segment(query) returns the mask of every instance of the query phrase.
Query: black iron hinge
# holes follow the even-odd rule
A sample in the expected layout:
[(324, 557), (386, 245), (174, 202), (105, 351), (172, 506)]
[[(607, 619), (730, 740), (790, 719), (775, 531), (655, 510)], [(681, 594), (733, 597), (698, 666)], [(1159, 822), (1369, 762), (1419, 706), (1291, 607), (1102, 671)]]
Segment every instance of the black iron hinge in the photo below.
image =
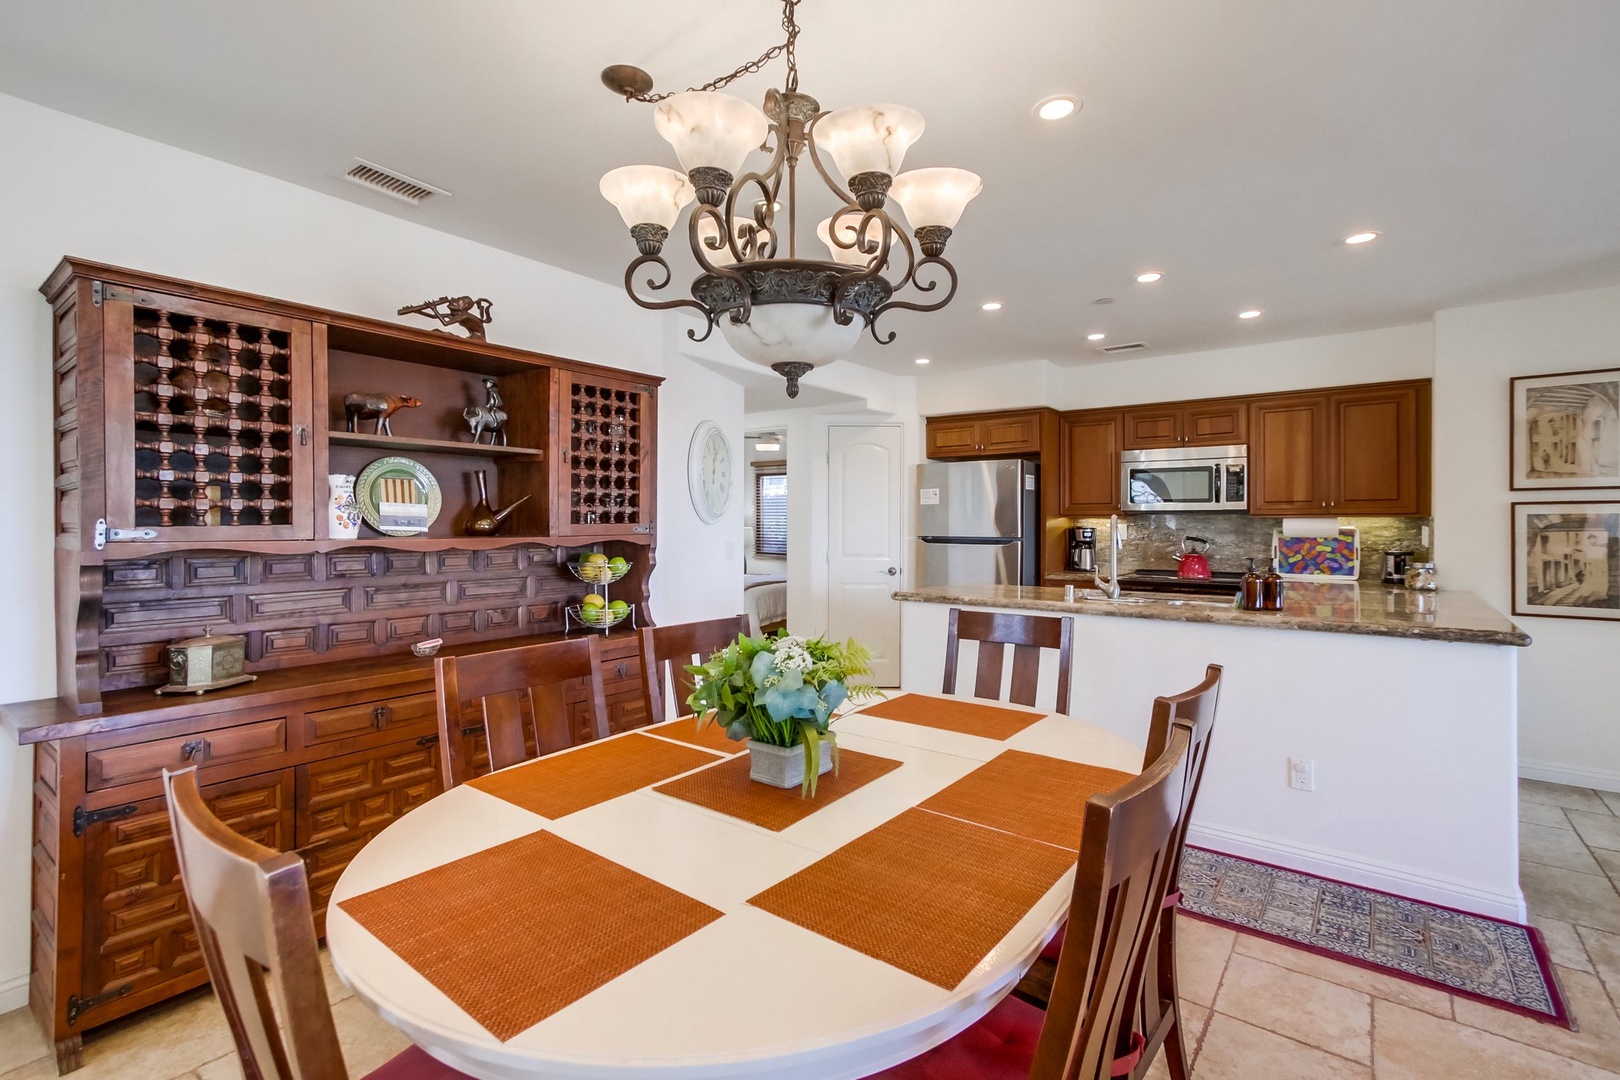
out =
[(125, 984), (111, 991), (88, 998), (81, 998), (76, 995), (70, 995), (67, 1003), (66, 1018), (69, 1025), (73, 1025), (82, 1014), (129, 994), (133, 988), (133, 984)]
[(88, 826), (101, 822), (131, 816), (137, 812), (137, 806), (133, 804), (125, 804), (93, 811), (87, 811), (81, 806), (75, 807), (72, 817), (72, 827), (74, 836), (81, 836)]
[(108, 300), (120, 300), (147, 305), (154, 303), (150, 295), (137, 292), (128, 288), (96, 280), (92, 282), (92, 305), (98, 307)]

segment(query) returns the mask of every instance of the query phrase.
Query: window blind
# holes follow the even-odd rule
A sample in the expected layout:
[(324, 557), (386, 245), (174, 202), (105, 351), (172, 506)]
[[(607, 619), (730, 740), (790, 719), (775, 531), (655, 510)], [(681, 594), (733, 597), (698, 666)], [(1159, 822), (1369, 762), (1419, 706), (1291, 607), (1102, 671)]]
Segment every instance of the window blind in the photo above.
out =
[(785, 557), (787, 553), (787, 478), (785, 466), (756, 467), (754, 481), (755, 555), (765, 557)]

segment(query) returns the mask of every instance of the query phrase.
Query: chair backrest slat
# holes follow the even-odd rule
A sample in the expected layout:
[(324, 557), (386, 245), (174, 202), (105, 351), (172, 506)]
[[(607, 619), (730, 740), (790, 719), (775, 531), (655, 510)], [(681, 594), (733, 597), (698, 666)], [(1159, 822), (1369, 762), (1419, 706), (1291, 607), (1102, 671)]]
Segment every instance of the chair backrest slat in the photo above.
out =
[(1000, 699), (1005, 670), (1006, 645), (1014, 646), (1008, 701), (1033, 707), (1036, 700), (1042, 651), (1050, 648), (1058, 652), (1058, 675), (1055, 696), (1056, 711), (1067, 714), (1070, 707), (1070, 683), (1073, 652), (1073, 619), (1067, 616), (1057, 617), (969, 611), (951, 607), (948, 616), (948, 632), (942, 693), (955, 694), (961, 640), (978, 641), (978, 647), (973, 694), (980, 698)]
[(241, 1058), (244, 1076), (256, 1080), (348, 1080), (319, 961), (305, 866), (298, 854), (277, 852), (238, 835), (212, 813), (199, 789), (194, 767), (163, 776), (180, 875), (205, 963)]
[(598, 639), (593, 636), (465, 655), (441, 657), (435, 662), (442, 770), (446, 789), (466, 781), (476, 774), (462, 734), (466, 728), (482, 728), (493, 771), (573, 744), (577, 739), (567, 715), (564, 694), (565, 685), (581, 678), (586, 681), (592, 720), (591, 738), (605, 738), (609, 734)]
[(1132, 1024), (1169, 877), (1185, 779), (1189, 737), (1185, 728), (1175, 727), (1170, 734), (1166, 752), (1142, 774), (1115, 791), (1093, 796), (1086, 804), (1083, 836), (1065, 940), (1029, 1080), (1102, 1080), (1109, 1077), (1121, 1048), (1131, 1045)]
[[(735, 641), (740, 634), (749, 634), (749, 619), (745, 614), (711, 620), (646, 628), (640, 630), (644, 690), (648, 717), (655, 723), (686, 714), (686, 701), (694, 689), (694, 678), (684, 670), (685, 665), (706, 660), (713, 654)], [(672, 706), (666, 699), (672, 697)]]

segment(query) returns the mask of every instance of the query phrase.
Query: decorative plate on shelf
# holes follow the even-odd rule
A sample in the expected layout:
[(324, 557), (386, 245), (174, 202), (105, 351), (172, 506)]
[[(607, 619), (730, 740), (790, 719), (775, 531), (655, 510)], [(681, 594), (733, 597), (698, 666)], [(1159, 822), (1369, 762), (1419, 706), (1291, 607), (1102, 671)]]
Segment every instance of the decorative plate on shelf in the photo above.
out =
[(426, 467), (416, 460), (400, 456), (391, 456), (372, 461), (360, 474), (355, 483), (355, 494), (364, 522), (385, 535), (396, 537), (423, 536), (438, 517), (442, 506), (442, 492), (436, 479)]

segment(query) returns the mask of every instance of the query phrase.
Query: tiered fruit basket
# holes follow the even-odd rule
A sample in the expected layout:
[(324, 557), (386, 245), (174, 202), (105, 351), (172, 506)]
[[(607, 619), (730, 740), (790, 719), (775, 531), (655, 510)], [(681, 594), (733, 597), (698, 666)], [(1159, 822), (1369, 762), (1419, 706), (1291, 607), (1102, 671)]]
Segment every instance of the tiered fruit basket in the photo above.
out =
[(634, 607), (627, 605), (614, 610), (611, 599), (611, 585), (625, 576), (631, 568), (631, 563), (621, 558), (616, 561), (594, 560), (588, 554), (567, 562), (570, 570), (578, 579), (593, 587), (594, 593), (602, 597), (602, 605), (571, 604), (565, 608), (565, 631), (570, 632), (576, 624), (583, 628), (610, 632), (611, 628), (628, 618), (631, 628), (635, 628)]

